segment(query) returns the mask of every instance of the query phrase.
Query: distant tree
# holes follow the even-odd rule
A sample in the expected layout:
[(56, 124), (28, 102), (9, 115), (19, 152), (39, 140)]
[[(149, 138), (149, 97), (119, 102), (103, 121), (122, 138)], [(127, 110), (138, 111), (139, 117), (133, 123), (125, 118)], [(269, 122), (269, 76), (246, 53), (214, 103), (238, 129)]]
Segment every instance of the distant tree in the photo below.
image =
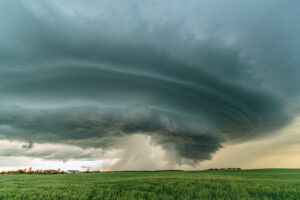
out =
[(16, 173), (21, 174), (25, 173), (24, 172), (24, 170), (22, 169), (18, 169), (16, 172)]
[(42, 169), (38, 169), (34, 171), (34, 173), (38, 173), (41, 174), (42, 173)]
[(27, 173), (31, 173), (30, 174), (34, 171), (32, 171), (32, 167), (29, 167), (27, 171)]

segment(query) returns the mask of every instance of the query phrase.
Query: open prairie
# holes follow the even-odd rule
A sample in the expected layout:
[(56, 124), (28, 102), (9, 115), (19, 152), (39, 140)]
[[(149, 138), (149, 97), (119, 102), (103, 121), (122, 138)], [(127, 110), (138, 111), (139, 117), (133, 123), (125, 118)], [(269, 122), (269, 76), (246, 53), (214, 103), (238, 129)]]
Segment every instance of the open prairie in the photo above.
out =
[(296, 169), (263, 169), (261, 170), (224, 170), (202, 171), (177, 171), (155, 172), (119, 172), (97, 173), (66, 174), (48, 175), (22, 174), (24, 175), (0, 175), (0, 199), (12, 199), (16, 200), (20, 199), (24, 200), (43, 199), (43, 200), (52, 199), (70, 200), (81, 199), (158, 199), (166, 200), (179, 199), (275, 199), (300, 199), (300, 170)]

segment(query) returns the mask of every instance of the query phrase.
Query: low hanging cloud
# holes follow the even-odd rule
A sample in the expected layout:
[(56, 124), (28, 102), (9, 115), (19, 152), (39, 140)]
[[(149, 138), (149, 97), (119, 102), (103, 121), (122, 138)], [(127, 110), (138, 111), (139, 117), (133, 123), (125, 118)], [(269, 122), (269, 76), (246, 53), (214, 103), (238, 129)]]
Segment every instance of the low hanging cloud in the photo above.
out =
[(162, 146), (165, 150), (177, 152), (180, 157), (193, 160), (202, 160), (209, 159), (211, 153), (219, 149), (223, 140), (223, 136), (218, 130), (203, 124), (196, 124), (200, 121), (193, 122), (162, 112), (155, 111), (141, 105), (137, 105), (122, 109), (102, 109), (95, 107), (85, 107), (49, 110), (28, 110), (20, 108), (16, 108), (9, 110), (1, 111), (0, 124), (0, 131), (6, 139), (26, 141), (30, 144), (22, 147), (31, 148), (33, 142), (42, 143), (59, 143), (79, 146), (83, 148), (100, 148), (110, 150), (119, 146), (122, 138), (137, 133), (151, 136), (152, 141), (156, 144)]
[[(270, 136), (277, 130), (289, 124), (299, 112), (299, 94), (298, 79), (300, 75), (299, 66), (299, 26), (295, 26), (294, 21), (298, 15), (296, 7), (300, 4), (293, 1), (288, 3), (265, 1), (253, 1), (246, 6), (238, 1), (220, 2), (214, 6), (208, 1), (198, 1), (190, 0), (183, 4), (179, 1), (142, 1), (130, 0), (125, 4), (120, 1), (92, 1), (88, 4), (76, 0), (71, 3), (64, 0), (22, 1), (0, 2), (0, 9), (5, 8), (0, 14), (0, 95), (0, 134), (2, 139), (28, 142), (23, 147), (24, 152), (35, 148), (35, 144), (52, 143), (74, 145), (84, 149), (98, 148), (106, 151), (125, 148), (122, 144), (124, 138), (137, 134), (149, 136), (153, 145), (157, 145), (169, 153), (169, 159), (179, 163), (195, 163), (208, 159), (222, 147), (222, 143), (226, 141), (242, 142), (255, 138)], [(258, 13), (253, 16), (253, 9)]]
[(87, 148), (83, 149), (77, 146), (62, 144), (47, 143), (39, 144), (35, 144), (34, 149), (33, 147), (24, 149), (24, 141), (21, 142), (15, 141), (0, 140), (1, 147), (0, 148), (0, 157), (20, 157), (37, 158), (47, 160), (59, 160), (65, 162), (69, 160), (88, 160), (92, 161), (101, 159), (103, 160), (107, 159), (111, 159), (119, 152), (115, 151), (105, 151), (101, 149), (93, 148)]

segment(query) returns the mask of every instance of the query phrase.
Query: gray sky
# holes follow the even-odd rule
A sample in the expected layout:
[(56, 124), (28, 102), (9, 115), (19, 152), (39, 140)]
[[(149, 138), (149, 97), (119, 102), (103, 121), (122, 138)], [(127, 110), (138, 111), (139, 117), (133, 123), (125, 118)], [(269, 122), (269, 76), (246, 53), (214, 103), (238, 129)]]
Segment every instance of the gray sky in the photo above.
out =
[[(300, 57), (300, 27), (298, 23), (300, 5), (299, 1), (253, 1), (243, 2), (235, 0), (222, 1), (136, 0), (89, 1), (47, 0), (2, 1), (0, 7), (0, 139), (3, 144), (0, 155), (5, 160), (0, 162), (0, 168), (11, 167), (6, 160), (21, 159), (19, 166), (28, 166), (33, 159), (36, 166), (47, 168), (62, 162), (76, 168), (89, 167), (94, 168), (105, 167), (114, 169), (198, 168), (212, 159), (211, 166), (227, 164), (215, 159), (226, 150), (242, 144), (240, 155), (255, 141), (265, 141), (279, 148), (290, 143), (289, 136), (284, 130), (291, 130), (298, 118), (300, 109), (299, 97)], [(243, 161), (234, 158), (235, 166)], [(235, 157), (239, 157), (237, 152), (232, 153)]]

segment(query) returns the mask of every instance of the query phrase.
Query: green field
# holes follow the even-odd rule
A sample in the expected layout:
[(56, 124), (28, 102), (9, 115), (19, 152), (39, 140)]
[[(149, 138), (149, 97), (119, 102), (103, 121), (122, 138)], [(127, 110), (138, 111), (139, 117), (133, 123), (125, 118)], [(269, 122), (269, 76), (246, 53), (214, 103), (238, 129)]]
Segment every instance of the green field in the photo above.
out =
[(213, 171), (166, 172), (120, 172), (98, 173), (69, 174), (47, 175), (0, 175), (0, 199), (37, 199), (42, 200), (51, 199), (61, 199), (65, 200), (70, 199), (152, 199), (161, 199), (165, 200), (172, 199), (262, 199), (300, 199), (300, 170), (272, 169), (265, 169), (262, 170), (222, 171), (223, 170)]

